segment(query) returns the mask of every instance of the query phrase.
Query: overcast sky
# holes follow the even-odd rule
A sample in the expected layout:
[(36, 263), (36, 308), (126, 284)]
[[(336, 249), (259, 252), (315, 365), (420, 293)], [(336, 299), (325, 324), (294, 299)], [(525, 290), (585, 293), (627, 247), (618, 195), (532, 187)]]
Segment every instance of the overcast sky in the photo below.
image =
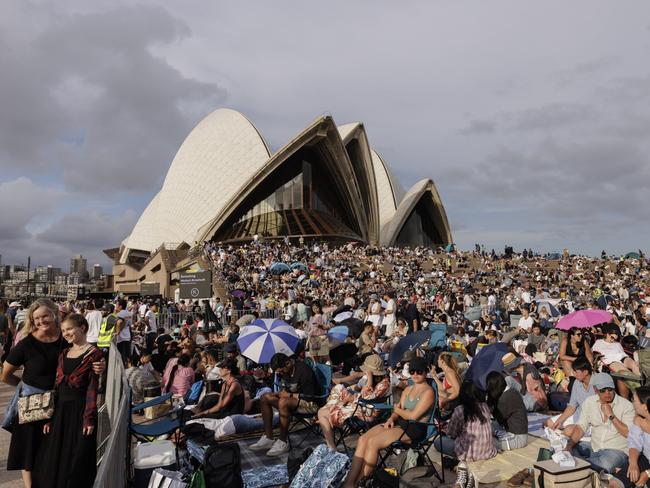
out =
[(371, 142), (406, 188), (423, 177), (433, 177), (444, 202), (455, 241), (464, 249), (478, 242), (501, 250), (506, 243), (541, 251), (622, 252), (643, 248), (649, 252), (648, 201), (650, 197), (650, 3), (644, 0), (548, 2), (530, 1), (447, 1), (209, 2), (186, 0), (182, 2), (84, 1), (52, 2), (5, 0), (0, 3), (0, 249), (3, 263), (19, 263), (52, 264), (68, 268), (70, 255), (82, 253), (93, 263), (109, 264), (100, 249), (119, 245), (159, 187), (178, 147), (194, 125), (217, 107), (235, 108), (250, 118), (275, 150), (322, 113), (330, 113), (338, 124), (362, 120)]

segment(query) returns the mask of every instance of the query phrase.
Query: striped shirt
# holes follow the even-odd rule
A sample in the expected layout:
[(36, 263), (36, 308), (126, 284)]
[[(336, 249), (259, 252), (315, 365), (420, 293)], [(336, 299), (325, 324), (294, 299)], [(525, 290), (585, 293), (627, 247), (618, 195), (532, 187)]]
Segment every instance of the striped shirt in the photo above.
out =
[(488, 405), (482, 402), (480, 407), (483, 414), (487, 421), (482, 423), (476, 420), (466, 423), (464, 417), (464, 411), (462, 405), (455, 408), (451, 418), (446, 429), (448, 435), (455, 439), (455, 452), (459, 460), (469, 462), (478, 461), (492, 458), (497, 455), (497, 450), (493, 436), (490, 420), (491, 416)]

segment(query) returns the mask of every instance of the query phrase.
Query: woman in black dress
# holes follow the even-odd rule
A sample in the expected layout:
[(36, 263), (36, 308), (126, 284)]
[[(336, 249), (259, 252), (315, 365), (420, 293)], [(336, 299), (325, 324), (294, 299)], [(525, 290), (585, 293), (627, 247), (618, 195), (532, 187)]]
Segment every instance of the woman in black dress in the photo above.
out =
[[(58, 306), (47, 298), (40, 298), (33, 302), (28, 311), (24, 329), (25, 337), (11, 349), (3, 366), (2, 381), (7, 384), (24, 388), (23, 384), (42, 390), (50, 390), (54, 389), (58, 358), (64, 344), (61, 334)], [(7, 470), (22, 470), (23, 481), (26, 488), (32, 488), (32, 472), (34, 468), (38, 451), (44, 439), (43, 429), (45, 420), (22, 424), (15, 418), (13, 423), (7, 463)], [(93, 365), (95, 371), (101, 374), (106, 367), (104, 359)], [(15, 373), (21, 367), (23, 368), (22, 381)]]
[[(3, 365), (2, 382), (17, 387), (22, 380), (14, 373), (23, 366), (22, 383), (41, 390), (53, 390), (57, 360), (63, 344), (60, 331), (58, 307), (50, 299), (38, 299), (29, 307), (24, 330), (27, 335), (11, 349)], [(38, 450), (43, 440), (43, 427), (46, 421), (41, 421), (19, 424), (16, 417), (13, 423), (7, 463), (7, 470), (22, 470), (23, 481), (26, 488), (32, 488), (32, 472)]]
[(54, 417), (42, 427), (46, 437), (41, 445), (34, 470), (33, 483), (34, 488), (46, 487), (59, 488), (84, 488), (93, 486), (96, 471), (96, 450), (97, 394), (98, 376), (92, 369), (93, 362), (101, 360), (102, 354), (100, 350), (86, 341), (88, 326), (86, 319), (81, 314), (70, 314), (61, 324), (62, 335), (69, 346), (59, 355), (55, 386), (56, 398)]

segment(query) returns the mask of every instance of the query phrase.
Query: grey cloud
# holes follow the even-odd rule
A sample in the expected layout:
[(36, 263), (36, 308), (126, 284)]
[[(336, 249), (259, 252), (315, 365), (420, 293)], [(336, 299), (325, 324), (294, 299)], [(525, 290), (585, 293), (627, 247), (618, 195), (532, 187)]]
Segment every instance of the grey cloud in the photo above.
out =
[(509, 113), (504, 116), (510, 129), (516, 131), (534, 131), (538, 130), (559, 129), (569, 125), (591, 122), (594, 118), (598, 116), (598, 112), (592, 107), (583, 104), (573, 103), (553, 103), (544, 106), (522, 110), (523, 111)]
[(44, 243), (58, 244), (72, 249), (76, 247), (99, 250), (116, 246), (128, 235), (135, 224), (138, 217), (131, 211), (115, 216), (103, 214), (95, 210), (65, 215), (36, 236), (36, 239)]
[(586, 77), (592, 77), (601, 73), (615, 66), (620, 61), (620, 57), (616, 56), (603, 56), (583, 61), (568, 69), (558, 71), (552, 74), (550, 78), (554, 79), (558, 86), (565, 86), (573, 82), (579, 81)]
[(491, 134), (496, 131), (496, 123), (488, 120), (471, 120), (469, 125), (459, 131), (464, 135), (472, 135)]
[(13, 67), (0, 73), (3, 89), (0, 94), (3, 111), (0, 122), (0, 166), (20, 166), (37, 170), (61, 168), (68, 187), (76, 191), (113, 192), (156, 189), (183, 138), (200, 117), (224, 100), (225, 93), (218, 85), (188, 78), (153, 51), (155, 47), (179, 41), (190, 32), (187, 26), (160, 7), (134, 6), (87, 14), (59, 14), (31, 39), (5, 32), (5, 38), (12, 48), (1, 50), (1, 64)]
[(62, 194), (55, 190), (41, 186), (24, 177), (14, 180), (0, 183), (0, 242), (8, 243), (10, 241), (24, 239), (30, 235), (26, 227), (37, 217), (41, 217), (49, 211), (61, 198)]

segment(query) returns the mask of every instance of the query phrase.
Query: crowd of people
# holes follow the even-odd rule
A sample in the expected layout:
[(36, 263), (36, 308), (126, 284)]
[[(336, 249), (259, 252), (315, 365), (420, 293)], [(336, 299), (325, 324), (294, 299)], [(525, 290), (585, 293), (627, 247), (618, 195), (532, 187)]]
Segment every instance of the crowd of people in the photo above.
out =
[[(42, 486), (42, 473), (57, 473), (47, 486), (65, 486), (65, 480), (79, 480), (74, 486), (88, 486), (94, 474), (87, 457), (95, 441), (97, 392), (105, 368), (108, 346), (115, 341), (125, 366), (134, 402), (143, 401), (154, 387), (193, 404), (188, 425), (200, 424), (224, 435), (258, 430), (265, 432), (250, 448), (274, 457), (289, 452), (289, 427), (292, 414), (313, 415), (329, 448), (336, 449), (336, 432), (353, 416), (370, 426), (359, 438), (344, 487), (352, 487), (373, 475), (379, 451), (398, 439), (417, 444), (429, 434), (425, 423), (434, 418), (441, 421), (442, 440), (434, 445), (456, 466), (458, 487), (475, 486), (469, 463), (528, 445), (528, 412), (552, 412), (546, 426), (565, 434), (569, 451), (589, 462), (596, 471), (610, 473), (612, 486), (641, 486), (648, 481), (650, 448), (650, 389), (641, 385), (644, 371), (640, 353), (648, 345), (650, 274), (644, 254), (629, 258), (571, 256), (566, 252), (552, 259), (527, 251), (521, 254), (486, 252), (479, 245), (471, 252), (425, 248), (378, 248), (356, 244), (268, 242), (257, 241), (236, 247), (206, 243), (203, 256), (223, 284), (226, 295), (201, 302), (167, 302), (120, 298), (105, 302), (89, 300), (56, 304), (43, 298), (26, 307), (0, 300), (0, 330), (5, 348), (2, 381), (18, 387), (13, 410), (17, 412), (19, 397), (56, 391), (52, 417), (21, 424), (13, 414), (12, 433), (8, 469), (22, 469), (25, 486)], [(292, 326), (301, 340), (293, 355), (275, 354), (269, 364), (257, 364), (243, 356), (237, 341), (242, 326), (258, 317), (279, 317)], [(501, 366), (479, 381), (469, 378), (468, 369), (483, 347), (504, 343)], [(580, 309), (607, 309), (612, 319), (588, 328), (555, 329), (559, 318)], [(444, 325), (442, 345), (417, 347), (392, 361), (387, 360), (412, 334)], [(333, 342), (328, 332), (348, 318), (363, 325), (342, 342)], [(359, 401), (393, 397), (392, 413), (384, 418), (378, 410), (358, 408)], [(335, 374), (324, 398), (313, 365), (331, 365)], [(513, 487), (530, 482), (532, 474), (528, 469), (509, 480)], [(203, 387), (198, 393), (192, 388), (201, 380)]]

